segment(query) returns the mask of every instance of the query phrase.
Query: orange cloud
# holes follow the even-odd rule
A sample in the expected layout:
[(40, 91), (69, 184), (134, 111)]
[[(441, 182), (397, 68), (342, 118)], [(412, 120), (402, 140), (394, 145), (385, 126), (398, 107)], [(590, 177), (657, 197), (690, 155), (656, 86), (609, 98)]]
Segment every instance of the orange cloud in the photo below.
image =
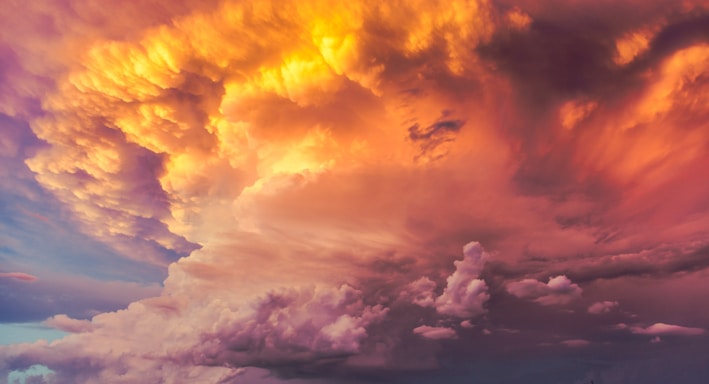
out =
[[(96, 380), (228, 382), (250, 365), (294, 371), (396, 369), (413, 360), (433, 367), (438, 353), (421, 346), (425, 339), (469, 340), (479, 321), (491, 338), (526, 333), (508, 332), (520, 302), (503, 293), (543, 304), (530, 309), (530, 324), (550, 313), (548, 306), (571, 304), (596, 280), (636, 274), (654, 276), (706, 268), (708, 187), (696, 179), (707, 166), (706, 71), (709, 47), (690, 39), (681, 47), (662, 42), (666, 30), (652, 10), (629, 25), (617, 25), (619, 16), (592, 2), (556, 5), (530, 0), (511, 7), (485, 0), (440, 3), (414, 0), (372, 5), (363, 3), (236, 1), (166, 4), (140, 1), (120, 7), (94, 2), (13, 3), (14, 12), (2, 10), (2, 41), (14, 53), (0, 101), (2, 114), (24, 119), (47, 146), (25, 161), (40, 187), (56, 196), (82, 231), (118, 250), (125, 257), (165, 267), (169, 274), (159, 297), (136, 301), (123, 310), (80, 321), (58, 314), (46, 324), (77, 332), (56, 343), (0, 348), (0, 371), (16, 368), (3, 361), (40, 362), (57, 371), (59, 381), (76, 382), (76, 360), (96, 368)], [(595, 335), (571, 325), (552, 334), (563, 347), (596, 346)], [(698, 332), (657, 323), (634, 333), (657, 335)], [(593, 296), (584, 304), (591, 314), (606, 313), (618, 303)], [(589, 13), (609, 28), (601, 30), (572, 16)], [(29, 274), (3, 273), (0, 277), (31, 281)], [(531, 335), (518, 343), (539, 344)], [(541, 323), (537, 334), (551, 335)]]

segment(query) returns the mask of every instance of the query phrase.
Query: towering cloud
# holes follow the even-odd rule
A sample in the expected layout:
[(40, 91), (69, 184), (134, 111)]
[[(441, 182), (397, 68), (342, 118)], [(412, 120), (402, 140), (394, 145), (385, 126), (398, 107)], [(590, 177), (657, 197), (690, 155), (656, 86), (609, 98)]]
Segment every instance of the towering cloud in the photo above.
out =
[(465, 245), (463, 249), (464, 259), (455, 262), (456, 269), (454, 273), (446, 279), (447, 285), (443, 292), (435, 301), (435, 306), (437, 311), (442, 314), (465, 318), (480, 314), (485, 311), (483, 305), (489, 298), (485, 281), (478, 278), (482, 269), (484, 262), (487, 257), (480, 244), (476, 242), (472, 242)]

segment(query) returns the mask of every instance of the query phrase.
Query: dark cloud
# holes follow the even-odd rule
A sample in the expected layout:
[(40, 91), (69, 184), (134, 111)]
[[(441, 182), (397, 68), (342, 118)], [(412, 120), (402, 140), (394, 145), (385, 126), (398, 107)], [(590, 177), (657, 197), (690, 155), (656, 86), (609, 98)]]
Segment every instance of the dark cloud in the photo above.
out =
[(417, 123), (408, 128), (408, 138), (420, 146), (421, 152), (418, 156), (429, 156), (435, 158), (439, 158), (445, 155), (446, 151), (442, 152), (437, 151), (441, 146), (454, 140), (458, 131), (466, 124), (463, 120), (447, 119), (448, 112), (444, 112), (442, 118), (427, 127), (423, 128)]

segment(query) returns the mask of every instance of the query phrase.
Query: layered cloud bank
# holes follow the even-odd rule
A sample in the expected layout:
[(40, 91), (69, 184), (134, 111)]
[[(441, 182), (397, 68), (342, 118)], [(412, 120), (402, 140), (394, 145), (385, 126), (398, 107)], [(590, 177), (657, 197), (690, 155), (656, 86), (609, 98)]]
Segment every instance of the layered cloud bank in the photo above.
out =
[[(3, 178), (1, 212), (16, 215), (0, 223), (8, 232), (22, 228), (27, 237), (0, 235), (0, 299), (8, 308), (1, 321), (46, 319), (44, 325), (72, 333), (58, 341), (0, 347), (0, 378), (41, 364), (52, 371), (34, 379), (50, 383), (254, 383), (293, 379), (338, 381), (437, 382), (520, 382), (507, 368), (491, 373), (487, 367), (526, 360), (540, 369), (516, 369), (544, 382), (622, 382), (643, 377), (632, 364), (681, 355), (692, 368), (706, 361), (708, 313), (703, 305), (709, 260), (709, 186), (703, 176), (709, 165), (709, 39), (709, 4), (701, 1), (581, 1), (561, 4), (548, 1), (404, 1), (385, 4), (277, 1), (136, 1), (129, 4), (64, 0), (10, 3), (0, 8), (0, 174)], [(69, 259), (64, 263), (85, 276), (72, 282), (21, 258), (37, 231), (64, 233), (54, 222), (70, 223), (72, 236), (101, 245), (81, 249), (97, 266), (88, 269)], [(144, 280), (143, 267), (165, 272), (162, 288)], [(704, 371), (694, 368), (687, 382), (699, 382)], [(651, 381), (684, 367), (675, 363)]]

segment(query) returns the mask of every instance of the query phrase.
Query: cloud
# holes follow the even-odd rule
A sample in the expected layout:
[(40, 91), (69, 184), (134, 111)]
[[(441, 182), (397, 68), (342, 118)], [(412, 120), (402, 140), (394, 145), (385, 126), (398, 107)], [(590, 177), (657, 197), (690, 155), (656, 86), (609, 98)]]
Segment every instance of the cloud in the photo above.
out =
[(73, 319), (68, 316), (63, 314), (59, 314), (51, 317), (44, 321), (44, 324), (48, 326), (65, 332), (76, 333), (87, 332), (92, 329), (91, 321), (87, 320)]
[(597, 314), (595, 315), (609, 313), (612, 309), (618, 307), (619, 303), (616, 301), (603, 301), (601, 302), (597, 302), (588, 307), (587, 312), (593, 314)]
[(37, 280), (37, 277), (26, 273), (20, 272), (0, 272), (0, 278), (13, 279), (18, 281), (29, 282), (33, 282)]
[(541, 282), (533, 279), (526, 279), (519, 281), (507, 283), (506, 288), (509, 293), (518, 298), (533, 299), (533, 301), (543, 305), (564, 305), (581, 296), (582, 290), (578, 285), (573, 283), (566, 276), (561, 275), (550, 278), (547, 284)]
[(488, 287), (484, 280), (479, 279), (483, 267), (489, 256), (478, 242), (470, 242), (463, 247), (464, 259), (454, 261), (455, 270), (446, 280), (446, 286), (441, 294), (434, 298), (436, 283), (426, 277), (421, 278), (407, 285), (401, 293), (401, 297), (423, 307), (434, 307), (439, 314), (464, 318), (476, 316), (485, 312), (484, 305), (490, 297), (487, 291)]
[(454, 273), (447, 278), (447, 284), (442, 294), (436, 299), (435, 303), (436, 309), (439, 313), (463, 318), (475, 316), (485, 312), (484, 304), (489, 299), (488, 288), (484, 280), (478, 278), (486, 260), (489, 257), (478, 242), (470, 242), (464, 246), (463, 250), (464, 258), (454, 262), (456, 269)]
[(427, 277), (423, 277), (407, 285), (401, 293), (400, 297), (422, 307), (430, 307), (435, 306), (434, 290), (436, 287), (436, 283)]
[(587, 340), (581, 339), (571, 339), (567, 340), (564, 340), (560, 342), (562, 344), (568, 347), (572, 347), (574, 348), (587, 346), (591, 344), (591, 342)]
[(414, 333), (420, 335), (425, 338), (430, 339), (436, 340), (443, 339), (453, 339), (457, 338), (457, 334), (455, 330), (451, 328), (445, 327), (435, 327), (424, 325), (418, 327), (413, 330)]
[[(351, 355), (359, 353), (368, 335), (368, 328), (384, 319), (388, 311), (380, 305), (367, 305), (362, 302), (362, 292), (344, 285), (338, 288), (312, 287), (297, 289), (290, 288), (272, 291), (244, 302), (225, 293), (220, 299), (206, 302), (206, 306), (188, 302), (179, 298), (161, 297), (133, 303), (124, 311), (97, 315), (90, 322), (77, 320), (60, 315), (47, 320), (48, 325), (76, 333), (49, 346), (43, 343), (13, 347), (3, 351), (10, 354), (5, 364), (10, 369), (22, 369), (24, 362), (30, 361), (47, 366), (74, 380), (80, 380), (85, 373), (72, 371), (71, 367), (79, 361), (92, 362), (104, 377), (114, 377), (130, 381), (142, 377), (156, 378), (165, 377), (155, 368), (170, 366), (185, 374), (196, 370), (207, 377), (237, 372), (229, 368), (215, 368), (210, 371), (207, 366), (237, 367), (242, 366), (285, 366), (293, 364), (308, 364), (319, 360), (344, 359)], [(131, 360), (132, 371), (125, 378), (122, 366), (125, 359)], [(134, 334), (125, 340), (127, 332)], [(166, 340), (173, 340), (168, 344), (160, 344)]]
[(659, 336), (670, 335), (693, 336), (704, 334), (705, 330), (701, 328), (694, 328), (662, 323), (656, 323), (645, 328), (638, 326), (634, 326), (629, 328), (632, 333), (637, 334)]
[[(1, 217), (0, 260), (10, 270), (29, 270), (41, 277), (31, 285), (5, 275), (0, 281), (1, 321), (46, 320), (58, 328), (80, 331), (53, 342), (0, 348), (0, 372), (42, 363), (55, 370), (54, 382), (230, 382), (248, 366), (258, 366), (284, 377), (335, 380), (349, 375), (398, 382), (400, 372), (453, 366), (439, 374), (463, 378), (459, 362), (522, 355), (541, 342), (554, 339), (549, 360), (567, 358), (568, 348), (604, 338), (605, 321), (625, 321), (637, 335), (684, 334), (707, 328), (702, 312), (671, 299), (683, 292), (690, 303), (702, 303), (696, 288), (707, 268), (709, 186), (696, 177), (708, 169), (706, 4), (701, 2), (521, 1), (404, 1), (380, 4), (283, 1), (138, 1), (119, 7), (99, 1), (19, 2), (0, 10), (0, 123), (0, 171)], [(608, 316), (554, 311), (516, 299), (526, 299), (544, 306), (569, 304), (582, 294), (592, 303), (589, 314), (606, 313), (620, 300), (640, 318), (616, 310)], [(98, 244), (78, 263), (63, 237), (74, 239), (78, 233)], [(703, 328), (640, 327), (657, 316)], [(450, 338), (451, 350), (436, 350), (426, 338)], [(29, 242), (46, 243), (47, 247), (24, 258)], [(573, 371), (545, 361), (534, 370)], [(155, 275), (138, 273), (151, 268), (168, 275), (161, 287)], [(540, 382), (573, 382), (576, 377), (543, 377)], [(24, 196), (28, 215), (12, 205)], [(673, 291), (659, 289), (671, 280), (681, 287)], [(94, 278), (62, 275), (67, 268)], [(648, 306), (658, 300), (669, 306)]]

